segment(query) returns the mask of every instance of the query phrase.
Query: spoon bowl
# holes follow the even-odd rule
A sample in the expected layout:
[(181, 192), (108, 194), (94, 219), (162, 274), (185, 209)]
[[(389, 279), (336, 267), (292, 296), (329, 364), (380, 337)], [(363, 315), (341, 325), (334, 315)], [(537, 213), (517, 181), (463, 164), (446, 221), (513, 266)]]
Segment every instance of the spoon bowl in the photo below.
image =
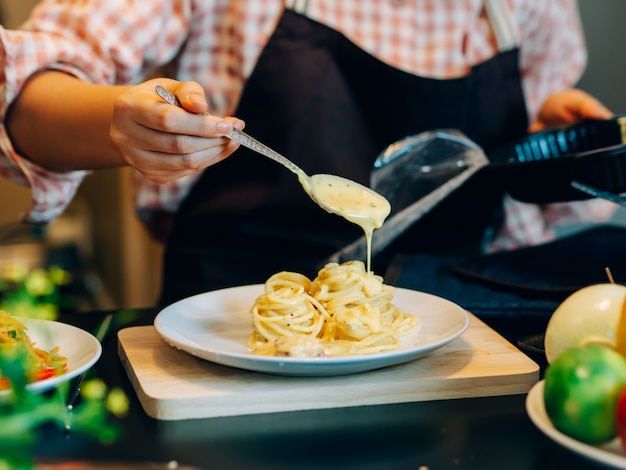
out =
[(372, 229), (380, 228), (391, 211), (391, 206), (388, 200), (376, 192), (367, 187), (356, 182), (339, 176), (326, 174), (317, 174), (310, 176), (303, 174), (298, 176), (301, 184), (307, 193), (317, 204), (328, 212), (340, 215), (349, 221), (360, 226), (371, 225)]

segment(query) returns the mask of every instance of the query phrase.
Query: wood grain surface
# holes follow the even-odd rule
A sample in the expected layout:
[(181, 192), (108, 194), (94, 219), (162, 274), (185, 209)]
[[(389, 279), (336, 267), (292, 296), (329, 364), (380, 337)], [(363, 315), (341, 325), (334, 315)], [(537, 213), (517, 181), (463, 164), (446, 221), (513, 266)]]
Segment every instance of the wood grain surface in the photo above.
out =
[(149, 416), (162, 420), (181, 420), (303, 410), (371, 405), (527, 393), (539, 378), (539, 366), (478, 318), (470, 314), (470, 327), (461, 337), (427, 355), (408, 363), (359, 374), (331, 377), (287, 377), (259, 373), (227, 367), (200, 359), (167, 344), (152, 326), (130, 327), (118, 332), (118, 349), (121, 360), (144, 409)]

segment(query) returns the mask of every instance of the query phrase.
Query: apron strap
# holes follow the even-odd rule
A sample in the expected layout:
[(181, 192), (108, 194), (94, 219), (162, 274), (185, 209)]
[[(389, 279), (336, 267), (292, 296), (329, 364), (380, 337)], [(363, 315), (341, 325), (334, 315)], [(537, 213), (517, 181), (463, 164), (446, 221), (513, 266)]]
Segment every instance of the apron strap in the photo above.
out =
[(504, 52), (518, 47), (519, 43), (518, 31), (510, 11), (505, 1), (499, 0), (484, 0), (484, 5), (493, 31), (495, 36), (499, 51)]
[(306, 11), (308, 7), (308, 4), (309, 0), (286, 0), (285, 5), (285, 7), (292, 10), (297, 13), (304, 15), (306, 14)]

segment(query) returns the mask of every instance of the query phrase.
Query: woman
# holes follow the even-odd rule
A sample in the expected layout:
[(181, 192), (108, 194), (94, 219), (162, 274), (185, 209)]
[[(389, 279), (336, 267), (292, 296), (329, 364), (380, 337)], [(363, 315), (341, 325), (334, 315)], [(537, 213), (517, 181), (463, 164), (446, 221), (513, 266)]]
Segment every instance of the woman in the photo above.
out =
[[(32, 186), (35, 204), (29, 220), (44, 222), (61, 213), (87, 170), (120, 165), (136, 167), (137, 210), (150, 223), (159, 211), (176, 212), (172, 232), (168, 231), (162, 300), (163, 304), (200, 291), (262, 281), (278, 270), (294, 270), (311, 276), (328, 255), (360, 235), (357, 228), (321, 211), (303, 192), (294, 176), (285, 169), (242, 148), (231, 158), (238, 145), (222, 137), (233, 126), (248, 129), (256, 138), (288, 156), (309, 173), (333, 173), (367, 184), (374, 157), (388, 144), (407, 135), (438, 128), (458, 128), (487, 151), (525, 133), (528, 128), (610, 116), (609, 112), (590, 96), (571, 88), (581, 73), (585, 56), (575, 2), (448, 0), (413, 1), (345, 0), (204, 2), (196, 0), (130, 2), (122, 0), (92, 0), (88, 2), (41, 2), (21, 31), (0, 31), (4, 55), (4, 107), (6, 128), (0, 128), (5, 175)], [(486, 228), (496, 223), (505, 189), (494, 180), (477, 180), (424, 220), (412, 231), (408, 249), (478, 251)], [(158, 82), (176, 94), (187, 112), (164, 104), (153, 90)], [(449, 237), (451, 225), (463, 227), (462, 246), (456, 247), (458, 237)], [(133, 85), (152, 76), (162, 77)]]

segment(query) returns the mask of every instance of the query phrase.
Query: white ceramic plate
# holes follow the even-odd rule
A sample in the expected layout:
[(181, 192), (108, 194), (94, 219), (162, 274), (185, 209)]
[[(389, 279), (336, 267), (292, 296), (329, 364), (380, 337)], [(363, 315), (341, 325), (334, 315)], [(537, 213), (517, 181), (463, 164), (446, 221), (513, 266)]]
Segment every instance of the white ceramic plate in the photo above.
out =
[(220, 364), (260, 372), (296, 376), (331, 376), (357, 373), (411, 361), (452, 341), (461, 335), (469, 327), (469, 317), (466, 311), (456, 304), (436, 296), (405, 289), (397, 289), (393, 300), (394, 304), (404, 311), (419, 316), (421, 325), (419, 330), (401, 337), (399, 349), (390, 352), (361, 356), (318, 358), (294, 358), (261, 356), (252, 354), (247, 347), (248, 338), (252, 330), (252, 320), (249, 312), (256, 298), (263, 293), (263, 285), (251, 285), (204, 293), (181, 300), (163, 309), (155, 319), (154, 325), (159, 334), (171, 345), (200, 358)]
[[(59, 345), (59, 355), (65, 356), (68, 360), (68, 370), (60, 375), (31, 383), (26, 388), (32, 391), (44, 391), (52, 388), (79, 375), (93, 365), (101, 356), (102, 348), (97, 339), (89, 333), (79, 328), (60, 322), (27, 318), (18, 318), (27, 328), (27, 334), (37, 347), (48, 351)], [(6, 389), (0, 393), (10, 393)]]
[(626, 469), (626, 454), (623, 450), (620, 442), (617, 438), (606, 444), (599, 446), (595, 446), (583, 443), (564, 434), (555, 428), (547, 414), (545, 408), (543, 396), (544, 390), (544, 381), (542, 380), (533, 386), (528, 395), (526, 401), (526, 406), (527, 412), (531, 420), (541, 431), (554, 441), (579, 454), (587, 458), (603, 464), (612, 466), (616, 468)]

